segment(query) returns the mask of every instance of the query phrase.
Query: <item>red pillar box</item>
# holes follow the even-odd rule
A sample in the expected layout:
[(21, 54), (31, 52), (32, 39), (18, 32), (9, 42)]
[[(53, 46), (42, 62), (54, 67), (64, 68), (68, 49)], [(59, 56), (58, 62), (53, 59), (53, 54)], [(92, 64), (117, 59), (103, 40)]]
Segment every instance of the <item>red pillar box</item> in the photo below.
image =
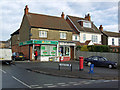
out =
[(83, 57), (79, 57), (79, 72), (81, 70), (82, 72), (83, 68), (83, 64), (84, 62)]

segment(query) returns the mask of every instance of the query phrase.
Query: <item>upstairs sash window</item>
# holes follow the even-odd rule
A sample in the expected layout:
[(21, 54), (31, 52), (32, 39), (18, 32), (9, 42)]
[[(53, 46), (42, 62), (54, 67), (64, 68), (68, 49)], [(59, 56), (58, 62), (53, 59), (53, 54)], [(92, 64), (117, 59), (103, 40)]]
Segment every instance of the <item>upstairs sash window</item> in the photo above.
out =
[(39, 31), (39, 37), (46, 38), (47, 38), (47, 31)]

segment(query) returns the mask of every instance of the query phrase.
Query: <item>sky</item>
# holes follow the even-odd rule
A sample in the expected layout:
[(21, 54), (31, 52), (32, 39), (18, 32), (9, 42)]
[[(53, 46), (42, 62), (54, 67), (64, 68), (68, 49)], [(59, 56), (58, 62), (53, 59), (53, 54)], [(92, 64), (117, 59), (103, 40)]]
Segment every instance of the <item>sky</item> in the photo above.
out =
[(29, 8), (29, 12), (34, 13), (43, 14), (47, 15), (56, 16), (60, 17), (62, 12), (64, 12), (66, 16), (67, 15), (75, 16), (84, 18), (86, 13), (87, 14), (89, 13), (91, 17), (91, 19), (95, 25), (99, 28), (100, 24), (101, 25), (103, 26), (103, 30), (108, 31), (118, 32), (118, 0), (82, 0), (1, 0), (0, 3), (0, 41), (5, 41), (9, 39), (11, 34), (20, 28), (20, 27), (24, 13), (25, 4), (26, 6), (27, 4)]

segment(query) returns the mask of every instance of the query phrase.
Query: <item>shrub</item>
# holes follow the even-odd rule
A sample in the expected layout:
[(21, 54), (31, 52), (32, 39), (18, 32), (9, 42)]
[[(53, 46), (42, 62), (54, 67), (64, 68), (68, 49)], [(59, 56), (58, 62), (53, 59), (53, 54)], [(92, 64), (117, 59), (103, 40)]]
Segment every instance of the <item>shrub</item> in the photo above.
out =
[(110, 50), (109, 51), (109, 46), (105, 45), (90, 45), (89, 47), (88, 45), (88, 50), (94, 52), (109, 52)]
[(87, 45), (83, 45), (80, 50), (83, 51), (89, 51), (87, 47)]
[(77, 51), (81, 49), (81, 46), (80, 45), (76, 47), (76, 49)]

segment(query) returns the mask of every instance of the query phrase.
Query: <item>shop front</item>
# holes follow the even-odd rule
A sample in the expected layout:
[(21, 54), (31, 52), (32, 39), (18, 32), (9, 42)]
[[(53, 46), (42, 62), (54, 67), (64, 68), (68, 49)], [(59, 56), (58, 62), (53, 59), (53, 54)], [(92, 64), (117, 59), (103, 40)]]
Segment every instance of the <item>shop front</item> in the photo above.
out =
[(73, 42), (69, 42), (63, 41), (65, 42), (61, 41), (59, 43), (59, 61), (66, 61), (73, 60), (74, 59), (75, 53), (74, 54), (75, 50), (75, 43)]
[(37, 50), (38, 55), (37, 60), (42, 61), (50, 61), (51, 59), (55, 61), (59, 61), (58, 54), (57, 50), (58, 52), (58, 41), (54, 41), (44, 40), (32, 40), (24, 42), (23, 42), (19, 44), (19, 46), (26, 45), (28, 44), (32, 46), (33, 47), (29, 50), (29, 54), (32, 54), (30, 55), (32, 60), (34, 60), (35, 59), (34, 52)]

